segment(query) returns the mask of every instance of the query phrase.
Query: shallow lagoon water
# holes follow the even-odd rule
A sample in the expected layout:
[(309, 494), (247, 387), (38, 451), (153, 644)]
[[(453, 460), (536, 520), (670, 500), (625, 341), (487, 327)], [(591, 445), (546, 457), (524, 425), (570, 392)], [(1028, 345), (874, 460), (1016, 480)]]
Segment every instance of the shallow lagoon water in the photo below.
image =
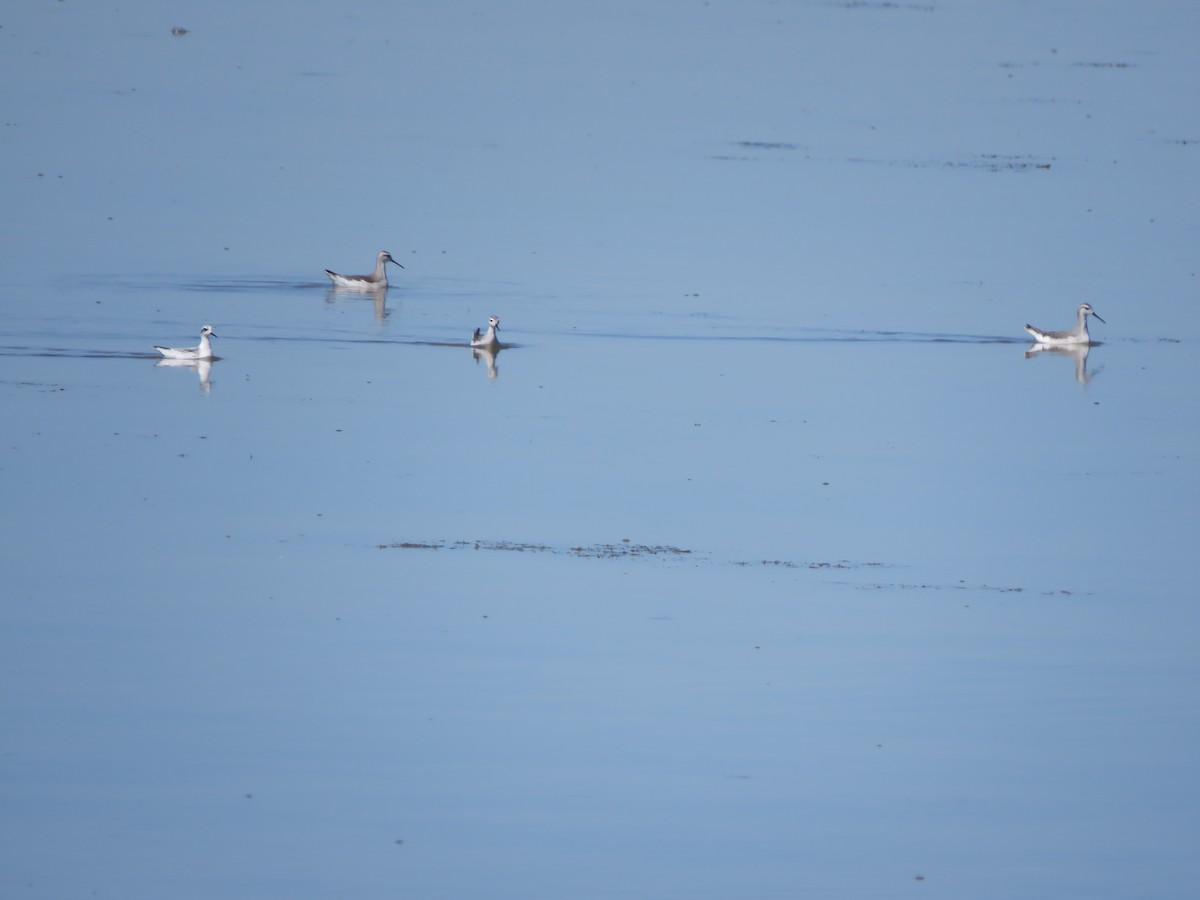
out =
[[(3, 22), (10, 215), (26, 224), (6, 241), (0, 290), (4, 565), (0, 811), (5, 896), (920, 896), (1187, 897), (1195, 880), (1196, 616), (1190, 558), (1196, 535), (1195, 143), (1180, 95), (1195, 79), (1196, 12), (1169, 2), (1142, 7), (880, 4), (588, 6), (523, 4), (502, 13), (453, 3), (401, 13), (364, 3), (329, 17), (129, 4), (113, 11), (58, 3)], [(1084, 369), (1062, 355), (1025, 356), (1022, 323), (1066, 328), (1084, 298), (1104, 316)], [(385, 301), (327, 291), (320, 269), (363, 270), (383, 246), (403, 262)], [(151, 344), (191, 344), (205, 321), (219, 333), (211, 372), (156, 366)], [(460, 343), (494, 313), (508, 342), (490, 367)]]

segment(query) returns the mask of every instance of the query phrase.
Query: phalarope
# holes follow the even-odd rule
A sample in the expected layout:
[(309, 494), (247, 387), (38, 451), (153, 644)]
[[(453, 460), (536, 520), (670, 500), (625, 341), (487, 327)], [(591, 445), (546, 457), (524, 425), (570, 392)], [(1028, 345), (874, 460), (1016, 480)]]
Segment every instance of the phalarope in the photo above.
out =
[(391, 253), (385, 250), (378, 253), (374, 272), (368, 275), (343, 275), (327, 269), (324, 271), (336, 287), (357, 290), (374, 290), (388, 287), (388, 281), (385, 269), (386, 263), (391, 262), (402, 268), (404, 267), (391, 257)]
[(1038, 343), (1053, 345), (1074, 345), (1091, 343), (1087, 325), (1087, 317), (1092, 314), (1101, 322), (1105, 322), (1093, 309), (1086, 301), (1078, 306), (1076, 327), (1070, 331), (1057, 331), (1045, 332), (1029, 324), (1025, 324), (1025, 329)]
[(486, 333), (481, 333), (478, 328), (474, 329), (471, 341), (471, 347), (491, 347), (499, 344), (499, 340), (497, 335), (500, 319), (495, 316), (491, 316), (488, 320), (488, 329)]
[(171, 348), (155, 345), (154, 347), (165, 359), (180, 360), (211, 360), (215, 358), (212, 351), (210, 337), (216, 337), (215, 333), (210, 325), (204, 325), (200, 332), (200, 343), (197, 347), (183, 348)]

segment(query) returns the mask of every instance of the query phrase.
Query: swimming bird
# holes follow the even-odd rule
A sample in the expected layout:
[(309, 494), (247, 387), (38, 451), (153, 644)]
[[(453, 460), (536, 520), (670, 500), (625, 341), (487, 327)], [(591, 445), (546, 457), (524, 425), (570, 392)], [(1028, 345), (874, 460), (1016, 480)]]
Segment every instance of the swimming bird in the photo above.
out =
[(164, 358), (176, 360), (211, 360), (217, 358), (213, 355), (210, 337), (216, 337), (215, 333), (210, 325), (204, 325), (200, 332), (200, 343), (197, 347), (183, 348), (169, 348), (156, 345), (154, 347)]
[(488, 319), (488, 329), (486, 333), (481, 333), (478, 328), (474, 329), (471, 341), (471, 347), (489, 347), (499, 345), (499, 340), (497, 334), (500, 320), (497, 316), (493, 316)]
[(1029, 324), (1025, 324), (1025, 330), (1040, 344), (1060, 345), (1091, 344), (1087, 324), (1087, 318), (1090, 314), (1102, 322), (1105, 322), (1086, 301), (1077, 308), (1077, 321), (1074, 329), (1070, 331), (1057, 331), (1045, 332)]
[(356, 290), (374, 290), (388, 287), (388, 281), (385, 269), (386, 263), (391, 262), (402, 268), (404, 267), (391, 257), (391, 253), (385, 250), (378, 253), (374, 272), (368, 275), (342, 275), (326, 268), (325, 272), (335, 287)]

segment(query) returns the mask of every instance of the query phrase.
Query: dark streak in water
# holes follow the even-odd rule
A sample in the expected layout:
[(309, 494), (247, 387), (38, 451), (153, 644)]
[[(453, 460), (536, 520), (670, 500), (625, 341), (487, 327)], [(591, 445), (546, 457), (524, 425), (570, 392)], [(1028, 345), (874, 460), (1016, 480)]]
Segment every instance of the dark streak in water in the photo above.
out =
[[(443, 347), (461, 349), (481, 349), (471, 347), (470, 343), (465, 341), (437, 341), (433, 340), (331, 337), (297, 336), (292, 335), (282, 336), (269, 335), (253, 338), (253, 340), (269, 343), (303, 343), (353, 345), (379, 345)], [(497, 352), (523, 347), (523, 344), (505, 342), (498, 345), (493, 349)]]
[[(983, 584), (971, 585), (961, 582), (953, 584), (912, 583), (896, 582), (882, 583), (878, 582), (866, 583), (836, 582), (860, 590), (940, 591), (976, 591), (996, 593), (1036, 593), (1021, 587), (1008, 587)], [(1043, 596), (1074, 596), (1077, 592), (1067, 589), (1056, 589), (1035, 592)]]
[(18, 388), (32, 388), (42, 392), (57, 393), (66, 391), (65, 387), (61, 385), (41, 382), (0, 380), (0, 385), (8, 386)]
[[(516, 541), (475, 539), (450, 541), (436, 540), (402, 541), (375, 545), (381, 550), (399, 550), (508, 552), (605, 560), (640, 558), (687, 562), (695, 566), (707, 565), (829, 572), (836, 571), (897, 568), (894, 564), (880, 562), (847, 560), (809, 561), (778, 559), (743, 560), (714, 558), (709, 554), (669, 545), (635, 543), (627, 539), (614, 543), (568, 546)], [(960, 580), (952, 584), (892, 582), (873, 582), (861, 583), (841, 581), (827, 582), (863, 590), (940, 591), (976, 591), (1006, 594), (1036, 593), (1045, 596), (1072, 596), (1078, 592), (1067, 589), (1044, 590), (1035, 592), (1019, 586), (972, 585)]]
[[(297, 290), (328, 289), (328, 282), (302, 282), (273, 278), (254, 278), (240, 277), (218, 278), (207, 277), (190, 280), (176, 276), (150, 274), (142, 277), (81, 277), (71, 282), (83, 287), (99, 287), (141, 291), (152, 290), (180, 290), (213, 293), (261, 293), (271, 291), (289, 292)], [(371, 295), (367, 292), (366, 297), (370, 300)]]
[(509, 541), (476, 540), (460, 541), (453, 542), (437, 541), (402, 542), (378, 545), (378, 549), (473, 550), (569, 555), (582, 558), (606, 559), (636, 557), (678, 557), (691, 556), (692, 551), (666, 545), (646, 545), (625, 541), (614, 544), (579, 545), (567, 547)]
[[(567, 332), (546, 332), (560, 338), (588, 338), (672, 342), (691, 342), (713, 344), (771, 343), (780, 344), (868, 344), (872, 343), (905, 344), (1012, 345), (1029, 343), (1028, 338), (988, 335), (974, 335), (886, 331), (835, 331), (789, 335), (702, 335), (571, 330)], [(322, 344), (346, 346), (374, 345), (443, 347), (461, 350), (472, 349), (466, 341), (443, 341), (416, 339), (389, 339), (326, 335), (261, 335), (252, 337), (237, 338), (230, 336), (224, 340), (265, 343)], [(0, 346), (0, 356), (93, 359), (160, 359), (155, 353), (112, 351), (83, 348), (42, 347), (25, 345)], [(521, 348), (524, 344), (507, 342), (498, 346), (500, 351)]]
[(948, 159), (942, 160), (890, 159), (859, 157), (848, 157), (844, 161), (860, 164), (895, 166), (924, 169), (972, 169), (990, 172), (1038, 170), (1048, 170), (1051, 166), (1051, 161), (1027, 156), (1007, 156), (996, 154), (981, 154), (975, 157), (957, 160)]
[(687, 341), (710, 343), (819, 343), (918, 343), (987, 345), (992, 344), (1028, 344), (1029, 338), (987, 335), (965, 335), (887, 331), (833, 331), (815, 334), (779, 335), (689, 335), (643, 334), (615, 332), (592, 332), (575, 330), (564, 336), (615, 338), (638, 340)]
[(81, 348), (65, 348), (21, 346), (0, 346), (0, 356), (25, 357), (129, 360), (130, 359), (162, 359), (158, 354), (137, 352), (110, 351)]
[[(828, 162), (846, 162), (854, 164), (873, 165), (925, 169), (966, 169), (991, 172), (1008, 172), (1050, 169), (1055, 158), (1040, 158), (1031, 156), (983, 153), (956, 159), (922, 159), (855, 157), (821, 157), (805, 153), (804, 159)], [(732, 145), (743, 150), (788, 151), (799, 151), (807, 149), (800, 145), (788, 142), (773, 142), (749, 140), (733, 141)], [(711, 155), (708, 158), (720, 161), (756, 161), (759, 157), (749, 156)]]
[(744, 140), (736, 142), (736, 146), (744, 147), (750, 149), (783, 150), (795, 151), (796, 150), (804, 149), (801, 145), (789, 142), (772, 142)]
[(826, 5), (838, 8), (857, 10), (877, 10), (892, 11), (899, 10), (931, 13), (937, 11), (936, 5), (910, 2), (901, 3), (894, 0), (841, 0), (841, 2), (828, 3)]

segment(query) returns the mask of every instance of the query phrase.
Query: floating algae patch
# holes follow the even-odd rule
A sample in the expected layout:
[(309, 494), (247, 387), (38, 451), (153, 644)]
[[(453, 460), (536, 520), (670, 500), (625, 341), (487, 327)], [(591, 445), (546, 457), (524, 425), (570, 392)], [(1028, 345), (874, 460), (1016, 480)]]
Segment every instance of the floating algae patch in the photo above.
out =
[(849, 560), (829, 561), (818, 561), (770, 560), (763, 559), (756, 561), (733, 560), (730, 564), (746, 567), (753, 566), (816, 570), (843, 569), (854, 569), (876, 567), (890, 567), (891, 564), (876, 562), (858, 562)]
[(684, 557), (693, 555), (691, 550), (665, 545), (654, 545), (638, 544), (624, 538), (621, 542), (586, 545), (557, 546), (535, 543), (493, 540), (425, 541), (408, 541), (379, 544), (378, 549), (425, 550), (458, 550), (495, 551), (570, 555), (587, 558), (605, 559), (639, 557)]
[(379, 550), (464, 550), (533, 553), (574, 556), (578, 558), (597, 559), (654, 558), (691, 561), (697, 563), (745, 567), (766, 567), (814, 570), (842, 570), (892, 567), (890, 563), (843, 560), (831, 561), (804, 561), (781, 559), (742, 560), (717, 558), (707, 553), (665, 544), (643, 544), (626, 539), (613, 543), (550, 545), (541, 543), (477, 539), (450, 541), (436, 540), (402, 541), (377, 544)]
[[(541, 554), (600, 560), (641, 558), (660, 559), (667, 562), (686, 561), (694, 565), (731, 566), (742, 568), (796, 570), (829, 573), (904, 568), (896, 563), (851, 560), (811, 561), (788, 559), (762, 559), (752, 560), (715, 557), (710, 553), (662, 544), (642, 544), (626, 539), (613, 543), (559, 545), (501, 540), (474, 539), (450, 541), (434, 540), (400, 541), (375, 545), (381, 550), (412, 550), (502, 552)], [(1065, 588), (1044, 589), (973, 583), (963, 579), (942, 582), (872, 581), (858, 582), (833, 580), (825, 582), (861, 590), (915, 592), (965, 591), (999, 594), (1016, 594), (1027, 593), (1044, 596), (1071, 596), (1080, 592)]]
[(649, 556), (658, 557), (662, 556), (673, 557), (692, 556), (692, 551), (685, 549), (663, 545), (644, 545), (623, 541), (618, 544), (602, 544), (587, 546), (578, 546), (570, 548), (570, 552), (579, 556), (594, 558), (615, 558)]
[(811, 162), (837, 162), (922, 169), (970, 169), (989, 172), (1015, 172), (1050, 169), (1055, 158), (985, 152), (953, 156), (921, 158), (846, 156), (829, 156), (802, 144), (783, 141), (739, 140), (728, 143), (739, 151), (738, 155), (713, 155), (709, 157), (718, 161), (749, 162), (767, 158), (786, 158), (787, 153), (803, 153), (803, 160)]

